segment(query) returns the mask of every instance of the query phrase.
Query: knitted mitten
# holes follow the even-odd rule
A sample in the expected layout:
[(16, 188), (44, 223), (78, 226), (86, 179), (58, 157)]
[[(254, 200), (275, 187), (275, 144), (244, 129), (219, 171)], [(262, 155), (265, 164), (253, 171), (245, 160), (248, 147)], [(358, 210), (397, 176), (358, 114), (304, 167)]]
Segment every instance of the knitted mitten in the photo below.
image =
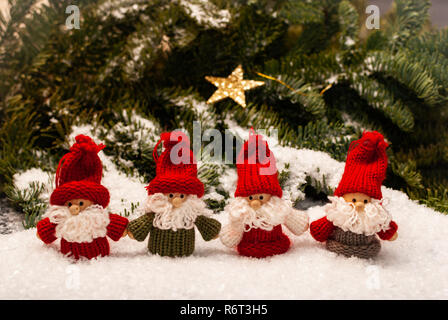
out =
[(305, 232), (308, 228), (309, 217), (308, 216), (305, 212), (301, 212), (297, 210), (295, 210), (286, 216), (284, 224), (292, 233), (296, 235), (300, 235)]
[(381, 240), (390, 240), (396, 233), (398, 229), (398, 225), (393, 221), (391, 221), (389, 225), (389, 229), (385, 231), (381, 231), (377, 233)]
[(327, 216), (322, 218), (315, 221), (310, 224), (310, 232), (313, 238), (318, 241), (322, 242), (326, 241), (333, 231), (334, 229), (334, 224), (327, 220)]
[(218, 236), (221, 229), (221, 223), (218, 221), (212, 218), (201, 215), (196, 218), (195, 224), (204, 240), (208, 241), (212, 240)]
[(222, 228), (222, 230), (220, 234), (220, 239), (222, 243), (226, 246), (230, 248), (236, 247), (241, 241), (243, 237), (244, 232), (244, 228), (242, 223), (231, 223)]

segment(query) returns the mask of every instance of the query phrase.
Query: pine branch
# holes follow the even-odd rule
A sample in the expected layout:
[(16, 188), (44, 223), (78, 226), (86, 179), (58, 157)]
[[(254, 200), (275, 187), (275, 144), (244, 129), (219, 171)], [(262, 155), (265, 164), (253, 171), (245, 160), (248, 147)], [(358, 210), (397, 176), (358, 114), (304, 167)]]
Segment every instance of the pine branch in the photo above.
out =
[(428, 0), (395, 0), (396, 8), (396, 21), (392, 28), (393, 33), (391, 39), (393, 39), (393, 48), (398, 51), (400, 47), (404, 47), (409, 39), (421, 31), (429, 16), (428, 12), (431, 4)]

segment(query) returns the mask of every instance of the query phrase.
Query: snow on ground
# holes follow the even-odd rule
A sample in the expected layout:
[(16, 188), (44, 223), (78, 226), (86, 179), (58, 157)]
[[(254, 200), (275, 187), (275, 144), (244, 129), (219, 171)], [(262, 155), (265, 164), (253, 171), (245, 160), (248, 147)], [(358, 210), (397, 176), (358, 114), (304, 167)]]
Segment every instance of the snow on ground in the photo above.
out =
[[(289, 234), (294, 244), (286, 254), (261, 260), (238, 256), (235, 251), (224, 247), (219, 240), (204, 242), (197, 231), (196, 250), (192, 256), (181, 258), (163, 257), (147, 254), (147, 241), (137, 242), (126, 237), (118, 242), (111, 241), (111, 256), (90, 261), (82, 260), (77, 262), (59, 253), (59, 241), (47, 246), (37, 239), (35, 228), (0, 236), (0, 299), (448, 299), (448, 241), (448, 217), (410, 200), (404, 193), (383, 187), (386, 208), (390, 211), (399, 226), (399, 238), (393, 242), (382, 242), (382, 250), (376, 259), (364, 260), (356, 258), (346, 258), (327, 251), (324, 245), (313, 240), (308, 232), (299, 237)], [(329, 185), (335, 188), (341, 176), (345, 164), (334, 160), (328, 154), (309, 150), (298, 150), (277, 145), (275, 140), (268, 138), (269, 145), (276, 156), (279, 168), (290, 162), (291, 179), (299, 181), (308, 173), (316, 177), (325, 175)], [(142, 203), (146, 197), (145, 182), (129, 177), (118, 171), (110, 160), (101, 151), (100, 155), (105, 167), (103, 183), (111, 193), (110, 211), (118, 213), (136, 202)], [(221, 177), (222, 186), (232, 193), (237, 173), (232, 168)], [(75, 127), (69, 141), (74, 141), (74, 135), (82, 133), (94, 136), (92, 126)], [(307, 209), (311, 222), (324, 215), (321, 207), (315, 206)], [(30, 171), (17, 179), (24, 184), (32, 180)], [(223, 224), (227, 223), (227, 216), (216, 215)], [(248, 138), (240, 131), (242, 138)]]
[[(75, 263), (58, 252), (58, 244), (46, 246), (35, 237), (35, 229), (0, 236), (0, 299), (7, 299), (444, 299), (448, 298), (448, 280), (446, 276), (448, 261), (448, 217), (411, 201), (401, 192), (383, 188), (384, 195), (390, 199), (388, 207), (399, 226), (399, 238), (394, 242), (383, 242), (383, 249), (375, 260), (364, 260), (339, 256), (324, 249), (323, 245), (314, 241), (308, 233), (299, 237), (290, 236), (294, 245), (286, 254), (261, 260), (238, 256), (234, 251), (226, 248), (219, 241), (205, 242), (198, 235), (194, 256), (183, 258), (173, 258), (148, 255), (145, 242), (137, 242), (127, 238), (117, 242), (111, 241), (111, 256), (90, 261), (84, 260)], [(307, 210), (313, 221), (324, 214), (319, 206)], [(225, 222), (228, 217), (218, 216), (219, 221)]]
[(22, 220), (22, 216), (18, 214), (8, 204), (6, 199), (0, 199), (0, 234), (7, 234), (21, 230), (23, 230)]
[(229, 22), (231, 18), (231, 13), (227, 10), (220, 10), (212, 3), (206, 0), (180, 0), (179, 3), (185, 10), (188, 15), (197, 21), (197, 23), (206, 27), (215, 28), (222, 28), (226, 26)]

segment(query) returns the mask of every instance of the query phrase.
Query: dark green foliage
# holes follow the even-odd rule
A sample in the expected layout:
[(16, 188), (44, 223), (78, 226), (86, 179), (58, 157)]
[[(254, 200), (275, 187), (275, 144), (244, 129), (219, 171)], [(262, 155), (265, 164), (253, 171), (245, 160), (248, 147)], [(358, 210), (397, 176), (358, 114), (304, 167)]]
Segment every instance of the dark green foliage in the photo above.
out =
[[(396, 0), (395, 12), (381, 29), (361, 36), (365, 1), (332, 0), (314, 1), (233, 1), (211, 0), (206, 4), (200, 1), (87, 0), (77, 1), (82, 15), (81, 30), (67, 30), (64, 26), (66, 1), (52, 0), (38, 12), (28, 14), (34, 1), (13, 1), (12, 19), (8, 22), (0, 16), (0, 188), (11, 185), (13, 173), (32, 167), (54, 170), (58, 159), (66, 150), (66, 139), (72, 125), (86, 123), (99, 125), (99, 134), (107, 143), (105, 151), (119, 168), (129, 174), (139, 173), (148, 182), (154, 175), (153, 149), (159, 132), (183, 127), (191, 133), (193, 120), (202, 120), (203, 128), (217, 128), (223, 132), (228, 126), (226, 120), (232, 120), (244, 128), (264, 129), (272, 127), (278, 130), (280, 143), (298, 148), (307, 148), (327, 152), (337, 160), (344, 161), (350, 141), (360, 137), (363, 129), (381, 131), (390, 143), (389, 154), (390, 164), (385, 185), (406, 191), (412, 198), (447, 213), (448, 163), (448, 30), (426, 30), (429, 0)], [(246, 79), (264, 80), (266, 85), (246, 93), (248, 105), (245, 110), (228, 99), (217, 103), (205, 112), (197, 111), (197, 105), (207, 100), (216, 88), (203, 79), (205, 75), (226, 76), (239, 64), (243, 65)], [(219, 165), (203, 165), (198, 172), (209, 190), (220, 192), (218, 178), (226, 168)], [(129, 117), (133, 112), (158, 124), (157, 132), (147, 132)], [(203, 8), (207, 16), (214, 16), (215, 20), (196, 19), (183, 4), (189, 2)], [(331, 193), (323, 181), (309, 181), (306, 185), (319, 193)], [(292, 90), (278, 82), (259, 77), (257, 71), (285, 82)], [(223, 201), (209, 200), (209, 206), (216, 210), (223, 207)], [(279, 174), (282, 179), (288, 179), (286, 171)]]
[(23, 225), (25, 229), (31, 228), (35, 226), (37, 221), (39, 221), (41, 216), (47, 207), (47, 205), (40, 197), (44, 189), (44, 185), (40, 183), (31, 182), (29, 187), (23, 190), (19, 190), (11, 186), (5, 189), (6, 195), (13, 207), (19, 212), (23, 213), (24, 215)]

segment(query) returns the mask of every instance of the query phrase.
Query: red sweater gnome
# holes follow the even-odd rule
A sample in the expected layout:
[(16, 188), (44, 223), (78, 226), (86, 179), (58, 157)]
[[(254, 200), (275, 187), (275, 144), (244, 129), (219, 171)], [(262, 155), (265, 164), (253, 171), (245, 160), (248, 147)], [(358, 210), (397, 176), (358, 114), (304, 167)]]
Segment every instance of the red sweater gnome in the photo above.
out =
[(326, 216), (310, 224), (310, 233), (317, 241), (325, 242), (328, 250), (347, 256), (355, 256), (361, 258), (370, 258), (376, 256), (382, 248), (377, 236), (383, 240), (396, 240), (398, 225), (392, 220), (391, 215), (382, 207), (382, 200), (381, 185), (386, 176), (387, 162), (386, 149), (388, 145), (381, 134), (375, 131), (373, 132), (364, 132), (362, 138), (351, 143), (343, 175), (333, 197), (329, 197), (331, 202), (324, 207)]
[(231, 248), (236, 247), (240, 255), (260, 258), (285, 253), (290, 247), (290, 239), (282, 232), (282, 223), (295, 235), (300, 235), (308, 229), (308, 218), (307, 214), (294, 209), (288, 201), (282, 199), (282, 190), (279, 184), (278, 177), (274, 155), (268, 147), (267, 142), (263, 140), (261, 135), (251, 134), (248, 141), (246, 141), (237, 159), (238, 182), (234, 200), (233, 198), (224, 210), (229, 214), (230, 223), (222, 229), (220, 237), (223, 244)]
[(106, 209), (110, 198), (108, 190), (101, 185), (102, 171), (102, 164), (97, 153), (103, 149), (104, 145), (96, 145), (91, 138), (83, 135), (78, 135), (75, 143), (61, 160), (56, 173), (56, 188), (53, 192), (50, 199), (50, 206), (43, 218), (37, 225), (37, 235), (46, 245), (54, 242), (57, 238), (61, 238), (60, 252), (78, 259), (82, 256), (91, 259), (100, 256), (108, 256), (110, 251), (107, 236), (117, 242), (124, 235), (128, 223), (127, 219), (115, 214), (110, 214)]

